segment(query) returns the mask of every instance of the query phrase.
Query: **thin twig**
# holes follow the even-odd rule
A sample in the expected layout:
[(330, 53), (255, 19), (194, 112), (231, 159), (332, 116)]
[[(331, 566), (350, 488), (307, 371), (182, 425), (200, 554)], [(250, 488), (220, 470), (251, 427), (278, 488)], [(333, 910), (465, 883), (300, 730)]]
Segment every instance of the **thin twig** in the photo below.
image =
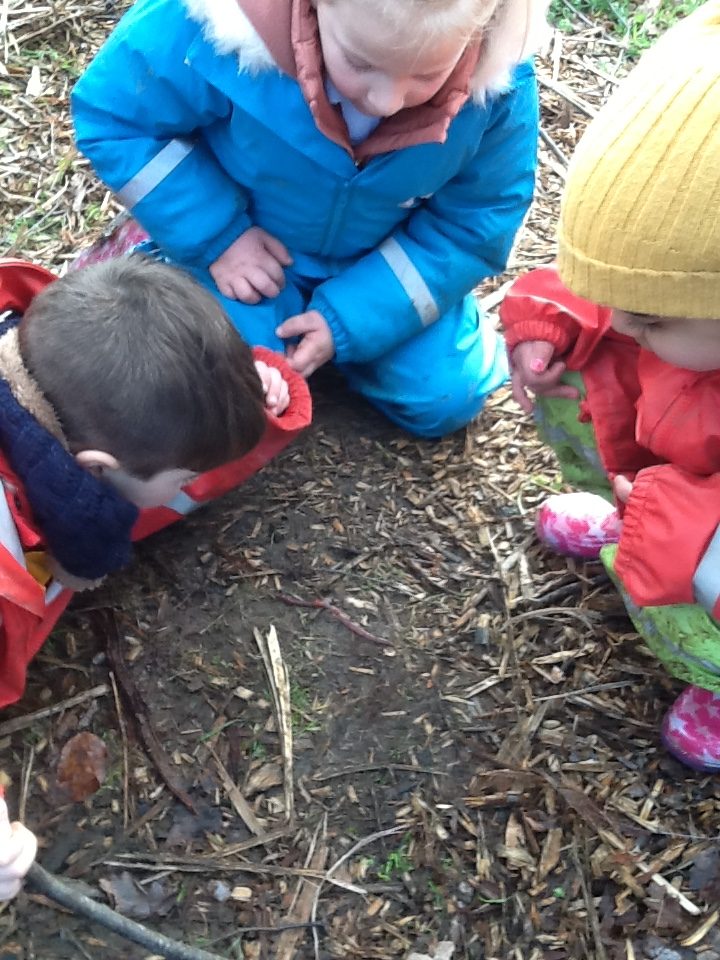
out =
[(568, 159), (547, 131), (541, 125), (540, 130), (540, 136), (542, 140), (564, 167), (567, 167), (569, 162)]
[(374, 643), (386, 646), (393, 646), (390, 642), (371, 633), (348, 617), (344, 612), (325, 599), (303, 600), (292, 595), (281, 593), (279, 597), (281, 601), (290, 606), (294, 606), (326, 610), (329, 613), (351, 632), (364, 639)]
[(366, 889), (356, 884), (334, 878), (323, 878), (323, 874), (315, 870), (297, 867), (284, 867), (266, 863), (240, 862), (225, 863), (197, 857), (191, 859), (175, 858), (166, 860), (158, 857), (152, 862), (148, 856), (143, 860), (133, 860), (130, 854), (118, 854), (116, 859), (107, 858), (102, 861), (104, 865), (119, 867), (129, 870), (150, 871), (165, 870), (182, 873), (224, 873), (231, 872), (240, 874), (263, 875), (282, 877), (291, 876), (306, 877), (327, 882), (353, 893), (364, 894)]
[(59, 703), (13, 719), (0, 724), (0, 737), (11, 734), (31, 726), (37, 721), (63, 712), (88, 700), (104, 696), (111, 690), (107, 684), (101, 684), (67, 699)]
[(337, 771), (317, 774), (312, 777), (312, 782), (324, 782), (329, 780), (377, 770), (398, 770), (437, 776), (447, 776), (448, 772), (432, 768), (421, 767), (417, 767), (410, 764), (394, 763), (376, 763), (378, 764), (359, 765), (345, 768)]
[(21, 791), (18, 809), (18, 814), (20, 822), (25, 822), (26, 816), (26, 808), (30, 785), (30, 780), (35, 758), (35, 748), (32, 744), (29, 749), (29, 753), (22, 773), (21, 784)]
[(592, 119), (596, 116), (597, 111), (588, 104), (572, 91), (560, 82), (556, 82), (539, 74), (538, 77), (538, 82), (543, 86), (560, 96), (587, 116)]
[(123, 829), (127, 830), (129, 822), (129, 756), (126, 726), (120, 701), (119, 693), (114, 675), (111, 670), (110, 677), (117, 716), (120, 729), (122, 743), (123, 765)]
[(235, 783), (212, 745), (208, 745), (215, 762), (225, 790), (235, 810), (251, 832), (257, 836), (262, 837), (265, 831), (263, 823), (258, 819), (251, 807)]
[(603, 943), (597, 910), (588, 885), (583, 865), (581, 863), (576, 839), (571, 846), (572, 857), (576, 867), (590, 926), (595, 944), (597, 960), (607, 960), (607, 954)]
[(165, 750), (152, 724), (147, 711), (147, 706), (126, 666), (123, 655), (120, 635), (114, 613), (109, 609), (93, 611), (93, 620), (97, 631), (104, 641), (107, 654), (120, 689), (128, 704), (138, 732), (147, 753), (153, 762), (162, 780), (177, 799), (194, 814), (198, 814), (195, 805), (174, 769), (171, 766)]

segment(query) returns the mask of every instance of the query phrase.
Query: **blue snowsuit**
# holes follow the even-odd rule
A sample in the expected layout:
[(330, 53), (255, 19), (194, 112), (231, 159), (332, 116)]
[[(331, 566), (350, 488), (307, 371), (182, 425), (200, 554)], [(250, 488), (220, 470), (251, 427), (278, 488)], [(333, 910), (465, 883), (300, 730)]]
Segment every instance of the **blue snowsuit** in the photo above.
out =
[[(335, 342), (335, 362), (350, 384), (392, 419), (417, 435), (439, 436), (465, 425), (480, 409), (486, 396), (507, 378), (506, 351), (469, 292), (482, 280), (502, 271), (533, 193), (538, 118), (536, 82), (529, 62), (516, 67), (508, 92), (489, 96), (483, 105), (468, 99), (450, 123), (444, 142), (425, 142), (372, 156), (360, 167), (350, 152), (318, 130), (298, 81), (277, 68), (239, 69), (238, 50), (220, 53), (208, 28), (190, 17), (181, 0), (140, 0), (129, 10), (74, 89), (72, 103), (78, 145), (104, 181), (141, 222), (164, 253), (191, 272), (219, 299), (239, 331), (252, 344), (284, 349), (274, 330), (286, 318), (309, 309), (319, 310), (330, 326)], [(209, 266), (251, 225), (260, 226), (285, 244), (294, 259), (280, 296), (250, 306), (221, 296), (208, 271)]]

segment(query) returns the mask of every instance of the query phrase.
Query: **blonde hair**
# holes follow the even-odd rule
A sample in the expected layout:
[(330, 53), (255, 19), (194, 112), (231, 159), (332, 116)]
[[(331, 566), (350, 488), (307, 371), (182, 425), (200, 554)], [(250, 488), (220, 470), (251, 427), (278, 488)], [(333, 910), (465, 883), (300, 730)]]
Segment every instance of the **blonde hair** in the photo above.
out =
[(483, 38), (483, 50), (471, 87), (474, 101), (483, 102), (488, 94), (503, 91), (510, 82), (514, 67), (537, 51), (548, 39), (549, 33), (546, 18), (550, 0), (312, 0), (313, 4), (351, 2), (364, 7), (368, 15), (376, 14), (382, 25), (394, 39), (422, 45), (442, 36), (455, 35), (468, 43), (477, 38)]
[[(360, 0), (369, 11), (377, 14), (384, 27), (389, 27), (392, 32), (401, 34), (410, 28), (415, 39), (420, 35), (427, 39), (439, 36), (455, 35), (471, 39), (484, 31), (499, 9), (508, 0)], [(338, 0), (314, 0), (315, 4), (338, 2)]]

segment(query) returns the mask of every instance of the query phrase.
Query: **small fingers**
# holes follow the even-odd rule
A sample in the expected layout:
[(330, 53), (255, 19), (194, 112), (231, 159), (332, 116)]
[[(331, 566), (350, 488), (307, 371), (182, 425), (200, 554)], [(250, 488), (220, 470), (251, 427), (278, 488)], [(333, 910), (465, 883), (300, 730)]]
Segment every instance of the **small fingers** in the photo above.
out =
[(236, 299), (236, 297), (232, 286), (222, 276), (218, 277), (212, 276), (219, 292), (225, 297), (229, 299)]
[(622, 503), (626, 503), (632, 491), (633, 485), (631, 481), (626, 477), (622, 475), (617, 475), (613, 481), (613, 488), (616, 498)]
[(266, 389), (266, 402), (268, 407), (275, 408), (278, 404), (282, 389), (283, 379), (280, 373), (276, 368), (270, 367), (269, 372)]
[(0, 902), (13, 899), (19, 892), (22, 886), (22, 880), (13, 879), (11, 880), (4, 880), (0, 878)]
[[(244, 279), (250, 284), (257, 294), (271, 299), (277, 297), (284, 283), (284, 278), (282, 275), (279, 282), (271, 275), (265, 265), (256, 265), (247, 269)], [(275, 261), (272, 261), (275, 267), (281, 270)]]
[(4, 839), (0, 846), (0, 880), (9, 878), (13, 879), (23, 877), (35, 857), (37, 846), (37, 841), (33, 833), (19, 823), (13, 823), (11, 827), (10, 837)]
[(278, 416), (282, 414), (288, 407), (290, 402), (290, 396), (288, 384), (283, 378), (281, 381), (279, 392), (278, 399), (274, 413)]
[(319, 364), (316, 361), (314, 347), (305, 337), (298, 345), (292, 356), (288, 357), (291, 367), (302, 376), (305, 378), (309, 377)]
[(280, 265), (287, 266), (291, 265), (293, 261), (289, 252), (283, 243), (276, 238), (269, 234), (265, 234), (264, 243), (265, 248)]
[(277, 336), (284, 339), (303, 335), (308, 332), (308, 322), (306, 314), (300, 314), (287, 319), (277, 327), (275, 332)]
[(525, 413), (532, 413), (533, 409), (533, 402), (527, 394), (525, 388), (522, 378), (514, 373), (511, 380), (512, 388), (512, 394), (514, 399)]
[(231, 298), (250, 305), (254, 305), (260, 301), (261, 295), (247, 278), (243, 277), (239, 277), (234, 279), (232, 286), (233, 294)]

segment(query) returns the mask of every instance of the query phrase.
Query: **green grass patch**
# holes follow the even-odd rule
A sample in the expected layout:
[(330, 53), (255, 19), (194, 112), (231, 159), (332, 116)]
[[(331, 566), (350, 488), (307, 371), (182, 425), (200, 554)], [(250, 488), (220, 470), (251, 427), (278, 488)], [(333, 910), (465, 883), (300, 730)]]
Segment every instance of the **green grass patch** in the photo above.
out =
[(601, 21), (609, 32), (626, 42), (629, 56), (636, 57), (652, 44), (655, 39), (675, 23), (701, 6), (704, 0), (661, 0), (656, 10), (649, 10), (638, 0), (552, 0), (550, 8), (550, 22), (564, 32), (572, 32), (582, 26), (578, 13), (590, 19)]
[(291, 685), (290, 694), (293, 730), (296, 735), (316, 732), (321, 729), (321, 723), (312, 717), (311, 712), (315, 708), (309, 691), (297, 685)]
[(386, 882), (390, 881), (395, 877), (401, 876), (410, 872), (413, 870), (414, 865), (409, 855), (411, 838), (408, 833), (403, 839), (399, 847), (389, 853), (384, 863), (377, 865), (376, 870), (376, 874), (379, 880)]

